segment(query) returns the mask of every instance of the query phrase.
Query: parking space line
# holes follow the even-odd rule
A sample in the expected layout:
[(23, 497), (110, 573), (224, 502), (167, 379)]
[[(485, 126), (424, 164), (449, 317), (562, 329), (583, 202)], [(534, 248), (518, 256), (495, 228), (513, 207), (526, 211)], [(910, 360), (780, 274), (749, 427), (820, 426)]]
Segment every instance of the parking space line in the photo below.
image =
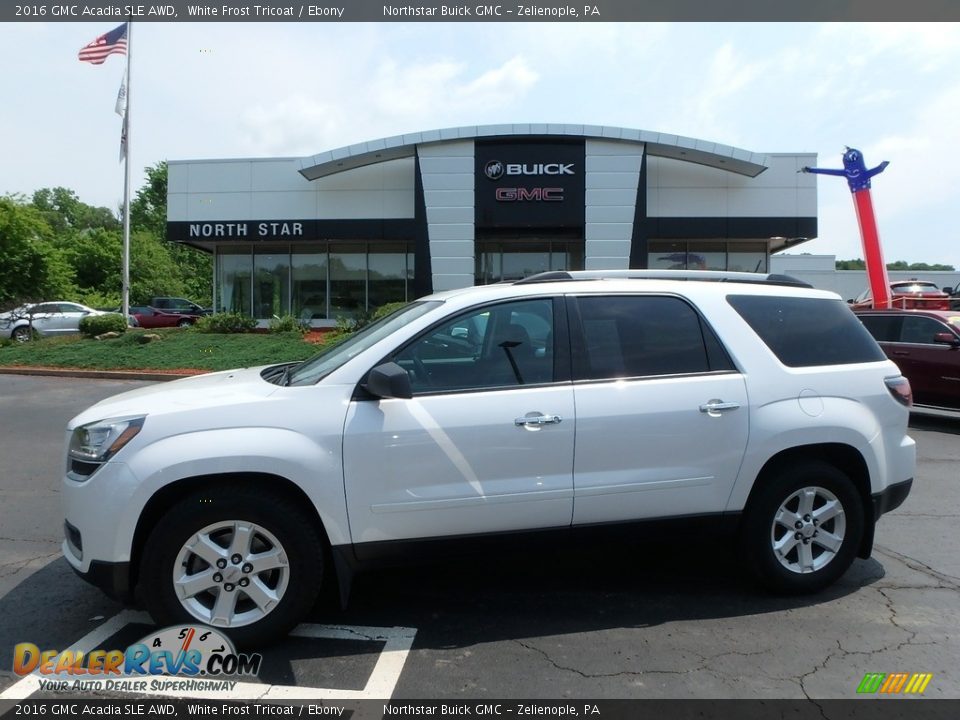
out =
[[(237, 682), (232, 689), (218, 694), (216, 698), (227, 700), (331, 700), (386, 699), (391, 698), (416, 635), (416, 628), (337, 625), (303, 624), (291, 631), (290, 636), (315, 639), (348, 640), (385, 643), (363, 690), (276, 685), (245, 682)], [(134, 623), (153, 624), (146, 612), (123, 611), (92, 631), (68, 648), (71, 652), (88, 652), (128, 624)], [(0, 700), (23, 700), (40, 689), (40, 675), (33, 674), (25, 677), (0, 694)], [(149, 688), (137, 694), (165, 697), (207, 699), (211, 696), (209, 691), (191, 690), (175, 692)]]

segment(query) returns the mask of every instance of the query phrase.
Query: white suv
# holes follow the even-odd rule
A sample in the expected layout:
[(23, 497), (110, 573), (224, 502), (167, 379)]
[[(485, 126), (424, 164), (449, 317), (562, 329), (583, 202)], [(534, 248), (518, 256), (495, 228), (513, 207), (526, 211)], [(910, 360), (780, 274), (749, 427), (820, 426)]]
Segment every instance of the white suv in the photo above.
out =
[(140, 597), (158, 623), (198, 622), (221, 628), (243, 645), (281, 636), (306, 615), (324, 583), (337, 584), (344, 599), (355, 569), (399, 548), (415, 552), (445, 542), (524, 533), (660, 520), (710, 522), (732, 531), (753, 574), (774, 591), (815, 592), (843, 574), (856, 556), (869, 557), (877, 518), (904, 501), (913, 480), (916, 445), (906, 434), (910, 386), (839, 297), (785, 277), (746, 274), (625, 271), (549, 273), (520, 281), (440, 293), (417, 301), (306, 362), (221, 372), (136, 390), (102, 401), (69, 422), (64, 493), (66, 524), (65, 556), (78, 573), (116, 597)]

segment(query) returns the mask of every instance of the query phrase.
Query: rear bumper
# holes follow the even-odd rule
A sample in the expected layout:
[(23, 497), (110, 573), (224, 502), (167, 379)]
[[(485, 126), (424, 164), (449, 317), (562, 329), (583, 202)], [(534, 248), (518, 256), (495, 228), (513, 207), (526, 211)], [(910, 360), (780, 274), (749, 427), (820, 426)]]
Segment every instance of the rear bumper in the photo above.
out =
[(890, 485), (882, 492), (872, 496), (874, 508), (874, 520), (879, 519), (882, 515), (895, 509), (903, 503), (909, 494), (912, 486), (913, 477), (905, 481)]

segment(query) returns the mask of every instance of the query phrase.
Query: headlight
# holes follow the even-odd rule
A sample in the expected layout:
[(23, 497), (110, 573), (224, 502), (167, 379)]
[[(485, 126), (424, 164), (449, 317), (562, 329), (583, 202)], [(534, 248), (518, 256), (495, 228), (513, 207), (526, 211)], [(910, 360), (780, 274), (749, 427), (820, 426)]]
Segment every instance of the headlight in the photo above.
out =
[(101, 464), (105, 462), (137, 435), (143, 425), (144, 417), (101, 420), (75, 428), (71, 437), (68, 453), (71, 460), (71, 471), (81, 475), (90, 475)]

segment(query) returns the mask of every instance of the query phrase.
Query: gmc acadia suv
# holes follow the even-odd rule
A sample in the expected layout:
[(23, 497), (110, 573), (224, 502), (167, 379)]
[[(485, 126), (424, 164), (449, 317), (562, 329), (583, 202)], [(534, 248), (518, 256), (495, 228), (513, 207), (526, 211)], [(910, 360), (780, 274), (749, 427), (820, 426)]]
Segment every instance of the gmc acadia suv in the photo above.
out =
[(524, 533), (643, 523), (650, 520), (710, 520), (733, 530), (747, 567), (775, 592), (815, 592), (842, 576), (856, 556), (869, 557), (878, 517), (904, 502), (915, 474), (915, 444), (906, 434), (911, 386), (838, 296), (783, 276), (675, 271), (549, 272), (520, 281), (439, 293), (419, 300), (305, 362), (220, 372), (128, 392), (102, 401), (70, 421), (67, 431), (64, 555), (77, 572), (118, 598), (139, 597), (159, 624), (194, 622), (221, 628), (243, 646), (263, 642), (286, 633), (309, 612), (324, 582), (337, 585), (345, 601), (353, 572), (387, 552), (424, 549), (494, 535), (519, 543)]

